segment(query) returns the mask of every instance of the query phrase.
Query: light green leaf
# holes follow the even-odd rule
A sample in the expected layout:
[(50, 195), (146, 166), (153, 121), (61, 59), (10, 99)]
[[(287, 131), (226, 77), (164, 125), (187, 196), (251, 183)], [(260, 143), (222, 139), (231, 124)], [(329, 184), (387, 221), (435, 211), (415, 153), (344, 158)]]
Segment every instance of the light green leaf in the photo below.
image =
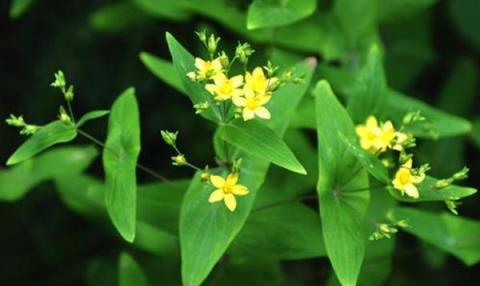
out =
[[(180, 219), (180, 234), (182, 265), (182, 279), (184, 284), (196, 286), (202, 283), (225, 252), (227, 248), (239, 232), (245, 223), (255, 200), (256, 195), (265, 178), (269, 166), (268, 162), (239, 151), (237, 158), (242, 158), (239, 183), (249, 187), (249, 194), (238, 198), (236, 211), (232, 213), (221, 203), (209, 204), (208, 198), (213, 190), (209, 184), (201, 183), (198, 174), (194, 179), (183, 200)], [(305, 74), (305, 84), (294, 87), (288, 85), (282, 88), (291, 92), (287, 94), (280, 90), (273, 95), (270, 107), (272, 117), (269, 124), (281, 138), (287, 128), (291, 117), (309, 85), (312, 72), (307, 65), (301, 64), (295, 68), (301, 74)]]
[(87, 147), (65, 147), (53, 149), (46, 152), (33, 159), (28, 160), (9, 169), (0, 171), (0, 201), (14, 201), (22, 198), (30, 189), (44, 181), (73, 174), (80, 173), (89, 166), (98, 153), (94, 147), (89, 146)]
[(85, 114), (80, 118), (76, 124), (76, 127), (79, 128), (89, 121), (100, 118), (108, 114), (109, 114), (110, 111), (108, 110), (94, 110), (96, 111), (92, 111)]
[(108, 135), (103, 153), (103, 162), (106, 180), (106, 185), (105, 200), (108, 212), (111, 218), (113, 223), (124, 239), (129, 242), (133, 242), (135, 235), (136, 207), (137, 188), (136, 181), (136, 165), (140, 149), (140, 137), (139, 114), (134, 88), (129, 88), (120, 95), (113, 105), (110, 113), (109, 122)]
[(389, 22), (393, 22), (401, 20), (405, 21), (410, 17), (415, 15), (426, 9), (430, 8), (434, 4), (438, 2), (438, 0), (391, 0), (387, 1), (378, 1), (379, 5), (379, 16), (382, 21)]
[(339, 133), (339, 137), (343, 143), (347, 148), (349, 152), (358, 159), (358, 160), (371, 175), (381, 182), (386, 184), (390, 184), (391, 180), (388, 174), (388, 171), (381, 161), (374, 155), (367, 151), (363, 149), (359, 146), (349, 141), (343, 134)]
[(311, 15), (316, 9), (316, 0), (284, 0), (280, 1), (274, 0), (254, 0), (249, 6), (247, 18), (247, 29), (254, 29), (287, 25), (298, 21)]
[(21, 145), (10, 157), (7, 162), (9, 166), (17, 164), (29, 159), (48, 148), (56, 144), (69, 142), (75, 138), (77, 134), (75, 127), (72, 125), (68, 125), (58, 120), (57, 120), (42, 127)]
[(302, 174), (306, 174), (306, 171), (286, 144), (275, 132), (258, 121), (251, 121), (243, 122), (238, 120), (220, 127), (220, 137), (241, 150), (251, 155), (273, 163), (279, 166), (294, 172)]
[(146, 52), (140, 53), (140, 58), (143, 63), (153, 74), (166, 83), (181, 93), (187, 95), (187, 94), (183, 86), (183, 83), (176, 70), (172, 63), (166, 60), (164, 60)]
[(364, 256), (366, 245), (366, 238), (364, 218), (369, 203), (368, 177), (362, 166), (354, 156), (348, 151), (344, 145), (338, 143), (338, 133), (342, 134), (350, 141), (356, 140), (353, 122), (344, 108), (333, 93), (328, 82), (323, 80), (318, 83), (314, 92), (316, 101), (317, 126), (318, 142), (319, 178), (317, 186), (324, 239), (327, 253), (337, 277), (343, 286), (352, 286), (356, 284)]
[[(192, 102), (194, 104), (209, 102), (211, 106), (215, 105), (212, 97), (201, 84), (193, 81), (185, 75), (190, 72), (195, 71), (194, 58), (171, 34), (167, 32), (166, 37), (170, 53), (172, 57), (172, 61), (179, 77), (182, 81), (184, 88)], [(216, 121), (222, 118), (217, 109), (211, 108), (201, 113), (202, 116), (210, 120)]]
[[(320, 221), (316, 212), (299, 203), (292, 204), (276, 205), (266, 205), (253, 210), (249, 218), (228, 252), (233, 255), (238, 256), (256, 257), (266, 259), (277, 259), (281, 260), (304, 259), (326, 256), (323, 240)], [(261, 192), (268, 191), (274, 192), (278, 190), (272, 189), (266, 189)]]
[(410, 227), (404, 228), (405, 231), (419, 238), (436, 246), (446, 252), (456, 257), (462, 261), (468, 266), (472, 266), (480, 261), (480, 228), (480, 223), (474, 220), (445, 213), (431, 213), (426, 211), (409, 208), (397, 208), (392, 211), (391, 215), (394, 220), (406, 220)]
[(407, 196), (406, 195), (402, 196), (400, 192), (393, 188), (389, 188), (391, 195), (399, 201), (410, 202), (435, 201), (456, 200), (476, 194), (477, 190), (473, 188), (450, 185), (444, 188), (439, 189), (434, 186), (439, 179), (427, 176), (422, 183), (418, 184), (417, 186), (419, 193), (419, 198), (415, 199)]
[(385, 91), (387, 86), (383, 68), (381, 54), (379, 48), (375, 45), (370, 48), (366, 64), (362, 69), (359, 75), (351, 94), (348, 99), (347, 110), (355, 122), (364, 122), (369, 115), (374, 115), (380, 118), (384, 110), (386, 100)]
[(135, 261), (133, 257), (127, 253), (123, 252), (119, 258), (119, 286), (149, 286), (148, 280), (146, 276), (143, 272), (139, 264)]
[(23, 15), (34, 2), (34, 0), (12, 0), (9, 13), (11, 19), (16, 19)]

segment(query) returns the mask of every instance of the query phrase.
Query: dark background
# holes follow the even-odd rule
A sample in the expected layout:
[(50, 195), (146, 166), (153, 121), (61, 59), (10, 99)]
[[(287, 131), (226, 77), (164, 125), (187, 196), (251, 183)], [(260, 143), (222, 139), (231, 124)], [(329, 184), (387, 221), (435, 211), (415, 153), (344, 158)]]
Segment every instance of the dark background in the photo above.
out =
[[(170, 150), (162, 144), (159, 129), (181, 130), (180, 141), (194, 162), (209, 161), (213, 153), (210, 142), (212, 128), (204, 121), (192, 116), (190, 102), (154, 77), (141, 63), (138, 56), (140, 51), (148, 51), (167, 59), (169, 54), (164, 39), (164, 31), (170, 31), (182, 42), (191, 47), (195, 46), (193, 31), (201, 24), (207, 23), (219, 31), (225, 41), (237, 42), (238, 37), (203, 18), (195, 18), (187, 23), (177, 24), (160, 20), (150, 20), (136, 24), (117, 33), (100, 33), (91, 27), (89, 17), (98, 8), (113, 1), (75, 1), (44, 0), (36, 2), (20, 19), (14, 21), (8, 18), (9, 1), (1, 1), (0, 9), (0, 118), (6, 118), (10, 113), (23, 114), (28, 122), (43, 123), (52, 120), (62, 99), (61, 95), (49, 86), (56, 70), (63, 69), (68, 81), (76, 86), (75, 110), (78, 115), (93, 109), (109, 108), (115, 97), (130, 85), (136, 88), (141, 111), (142, 147), (141, 162), (172, 178), (188, 176), (190, 171), (169, 167)], [(74, 214), (64, 206), (50, 183), (46, 183), (37, 187), (23, 199), (14, 203), (0, 203), (0, 251), (2, 258), (0, 264), (0, 285), (85, 285), (87, 262), (96, 257), (116, 258), (123, 243), (114, 235)], [(432, 31), (431, 42), (436, 55), (402, 91), (408, 94), (421, 95), (425, 101), (435, 104), (440, 90), (458, 59), (468, 57), (479, 66), (480, 56), (474, 43), (461, 34), (451, 20), (448, 1), (440, 1), (429, 13)], [(432, 247), (422, 244), (405, 234), (400, 234), (391, 277), (386, 285), (422, 285), (426, 283), (438, 285), (475, 285), (480, 279), (480, 266), (468, 268), (454, 258), (445, 256)], [(0, 123), (0, 161), (4, 162), (24, 138), (13, 128)], [(478, 149), (467, 141), (465, 154), (466, 162), (472, 169), (471, 178), (465, 183), (480, 188)], [(465, 200), (461, 214), (480, 220), (479, 196)], [(308, 261), (301, 263), (289, 263), (286, 267), (289, 272), (302, 278), (302, 269), (318, 265), (328, 267), (322, 261)], [(85, 127), (92, 133), (104, 139), (106, 120)], [(385, 25), (381, 30), (386, 44), (398, 27)], [(478, 97), (476, 96), (468, 113), (471, 118), (478, 116)], [(318, 277), (309, 282), (316, 286), (328, 276), (328, 271), (319, 271)], [(101, 176), (101, 166), (97, 161), (89, 172)], [(153, 179), (142, 174), (140, 180), (145, 182)], [(76, 143), (88, 143), (80, 138)]]

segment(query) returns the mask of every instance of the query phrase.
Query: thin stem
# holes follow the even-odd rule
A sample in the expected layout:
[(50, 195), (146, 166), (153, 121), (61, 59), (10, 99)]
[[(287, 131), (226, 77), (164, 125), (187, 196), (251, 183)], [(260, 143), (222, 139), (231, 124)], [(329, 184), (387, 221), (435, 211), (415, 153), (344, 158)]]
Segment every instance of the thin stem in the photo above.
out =
[[(136, 167), (141, 170), (155, 178), (161, 181), (168, 182), (169, 182), (169, 180), (160, 174), (149, 168), (137, 162)], [(84, 131), (77, 128), (77, 132), (81, 135), (94, 143), (104, 149), (106, 149), (106, 147), (104, 143), (95, 137)], [(114, 150), (109, 150), (112, 151)]]
[(67, 107), (69, 111), (70, 115), (71, 118), (73, 123), (75, 124), (76, 120), (75, 122), (75, 117), (73, 111), (72, 105), (71, 105), (70, 101), (67, 100)]

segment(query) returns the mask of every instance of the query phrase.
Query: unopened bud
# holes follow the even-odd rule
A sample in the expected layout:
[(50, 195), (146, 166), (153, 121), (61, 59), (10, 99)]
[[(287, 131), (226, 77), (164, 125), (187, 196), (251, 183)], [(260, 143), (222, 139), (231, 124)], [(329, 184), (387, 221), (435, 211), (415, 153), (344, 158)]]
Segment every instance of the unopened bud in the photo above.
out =
[(453, 174), (452, 178), (455, 180), (460, 180), (468, 178), (469, 169), (468, 167), (464, 167), (463, 169), (459, 171), (454, 174)]
[(205, 172), (202, 172), (200, 176), (202, 181), (208, 181), (210, 178), (210, 173), (207, 171), (203, 171)]
[(443, 180), (438, 180), (435, 184), (435, 188), (438, 189), (442, 189), (448, 187), (451, 183), (451, 181), (447, 179), (441, 179)]
[(57, 88), (62, 89), (60, 90), (64, 91), (66, 86), (66, 82), (65, 77), (63, 71), (59, 70), (54, 74), (55, 80), (55, 81), (51, 83), (51, 86)]
[(70, 117), (65, 110), (63, 106), (60, 106), (59, 114), (58, 116), (59, 120), (66, 124), (67, 124), (71, 123), (71, 119)]
[(163, 139), (166, 144), (172, 146), (172, 147), (176, 146), (176, 143), (178, 132), (179, 131), (175, 132), (171, 132), (166, 130), (162, 130), (161, 133), (161, 135)]
[(185, 156), (183, 154), (179, 154), (179, 155), (172, 157), (171, 158), (173, 162), (171, 163), (176, 166), (181, 166), (186, 165), (187, 162)]
[(65, 99), (68, 103), (69, 102), (73, 101), (74, 97), (74, 89), (73, 85), (70, 85), (66, 92), (64, 94)]
[(208, 40), (207, 47), (208, 51), (210, 54), (214, 54), (215, 53), (217, 49), (218, 43), (220, 40), (220, 38), (216, 38), (214, 34), (211, 34)]
[(251, 47), (249, 43), (240, 44), (240, 42), (237, 46), (235, 53), (236, 57), (238, 58), (240, 63), (245, 64), (247, 64), (250, 56), (254, 53), (254, 51)]
[(203, 30), (199, 32), (195, 32), (197, 35), (200, 41), (206, 45), (207, 45), (206, 41), (207, 42), (206, 30)]
[(223, 68), (225, 69), (229, 68), (230, 64), (230, 61), (228, 55), (223, 51), (222, 51), (219, 57), (220, 62)]

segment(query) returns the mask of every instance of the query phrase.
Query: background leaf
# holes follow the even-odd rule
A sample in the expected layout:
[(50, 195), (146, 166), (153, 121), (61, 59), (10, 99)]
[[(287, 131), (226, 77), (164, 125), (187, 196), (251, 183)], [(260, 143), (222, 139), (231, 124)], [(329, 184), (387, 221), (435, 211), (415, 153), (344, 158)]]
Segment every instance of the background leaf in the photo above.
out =
[(183, 83), (176, 70), (172, 63), (168, 61), (155, 56), (151, 54), (146, 52), (140, 53), (140, 58), (143, 63), (155, 76), (175, 89), (182, 94), (188, 95), (187, 94), (183, 86)]
[(125, 252), (120, 255), (119, 260), (119, 286), (148, 286), (149, 284), (147, 278), (143, 272), (139, 264), (135, 261), (133, 257)]
[(316, 9), (316, 0), (286, 0), (282, 1), (270, 0), (254, 0), (249, 6), (247, 18), (247, 29), (256, 29), (266, 27), (275, 27), (290, 24), (311, 15)]
[(140, 149), (140, 138), (139, 113), (133, 87), (123, 92), (114, 103), (110, 112), (108, 134), (103, 153), (103, 163), (105, 171), (106, 181), (106, 185), (105, 200), (108, 212), (111, 218), (113, 223), (124, 239), (129, 242), (133, 242), (135, 235), (136, 207), (137, 186), (136, 183), (136, 165)]

